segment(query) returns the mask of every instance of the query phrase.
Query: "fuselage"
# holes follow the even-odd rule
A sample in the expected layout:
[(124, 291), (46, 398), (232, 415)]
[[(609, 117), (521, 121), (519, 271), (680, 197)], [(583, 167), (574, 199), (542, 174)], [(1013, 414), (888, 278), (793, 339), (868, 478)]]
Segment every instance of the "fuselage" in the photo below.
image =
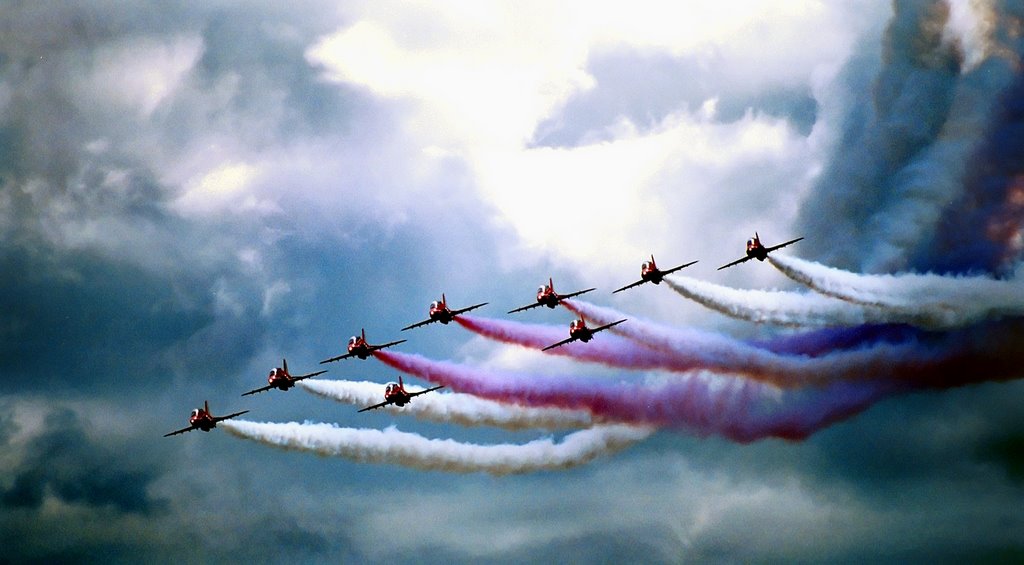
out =
[(403, 386), (397, 383), (390, 383), (386, 386), (385, 393), (385, 400), (392, 403), (397, 406), (403, 406), (408, 403), (411, 398), (405, 390)]
[(288, 373), (288, 372), (281, 368), (275, 368), (270, 371), (268, 378), (268, 384), (272, 387), (277, 388), (283, 391), (289, 389), (294, 385), (294, 381)]
[(353, 355), (361, 359), (367, 359), (372, 353), (372, 349), (368, 346), (367, 342), (358, 336), (352, 336), (349, 341), (348, 346), (348, 352)]
[(192, 427), (200, 429), (207, 432), (216, 427), (216, 423), (210, 414), (201, 408), (197, 408), (192, 411), (189, 420), (189, 422)]
[(590, 341), (594, 334), (581, 318), (570, 323), (569, 333), (571, 338), (573, 337), (585, 343)]
[(454, 317), (451, 311), (444, 302), (435, 301), (431, 303), (428, 314), (431, 320), (435, 320), (443, 324), (447, 324), (452, 321)]
[(767, 257), (767, 252), (765, 247), (761, 243), (757, 237), (747, 240), (746, 251), (747, 256), (763, 262)]
[(559, 304), (560, 298), (550, 285), (543, 285), (538, 288), (536, 300), (539, 303), (553, 309)]
[(642, 264), (641, 271), (641, 278), (642, 280), (651, 282), (658, 285), (663, 279), (663, 274), (657, 267), (653, 261), (646, 261)]

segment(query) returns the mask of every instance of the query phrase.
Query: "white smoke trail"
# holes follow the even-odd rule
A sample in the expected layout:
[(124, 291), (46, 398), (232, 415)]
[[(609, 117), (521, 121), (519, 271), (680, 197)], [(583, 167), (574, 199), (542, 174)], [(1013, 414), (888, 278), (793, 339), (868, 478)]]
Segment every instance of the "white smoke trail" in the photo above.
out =
[(1024, 279), (1019, 273), (1011, 280), (1000, 280), (984, 276), (944, 276), (932, 274), (865, 275), (833, 268), (789, 256), (769, 256), (769, 262), (788, 277), (825, 295), (863, 305), (885, 309), (890, 322), (905, 322), (932, 329), (948, 329), (1005, 316), (1018, 316), (1024, 314)]
[(888, 321), (886, 311), (878, 307), (855, 304), (832, 297), (813, 294), (781, 291), (739, 290), (683, 276), (671, 276), (664, 279), (668, 286), (681, 295), (711, 309), (731, 317), (754, 322), (796, 327), (823, 327), (840, 325), (847, 326)]
[(586, 463), (600, 456), (612, 454), (646, 438), (654, 432), (653, 428), (622, 425), (602, 425), (568, 434), (557, 444), (551, 438), (534, 440), (525, 444), (507, 444), (485, 445), (462, 443), (449, 439), (430, 439), (416, 434), (399, 431), (393, 427), (384, 430), (343, 428), (330, 424), (268, 423), (234, 420), (220, 424), (231, 434), (282, 449), (309, 452), (324, 456), (337, 456), (360, 462), (396, 464), (419, 469), (466, 473), (479, 472), (501, 475), (570, 468)]
[[(401, 413), (436, 422), (451, 423), (466, 426), (489, 426), (512, 430), (531, 429), (547, 429), (586, 428), (596, 424), (595, 418), (588, 411), (524, 407), (500, 403), (461, 393), (443, 393), (439, 391), (417, 397), (404, 407), (386, 406), (381, 409), (397, 414)], [(381, 402), (384, 385), (378, 383), (313, 379), (301, 381), (297, 384), (309, 392), (325, 398), (348, 404), (367, 406)], [(415, 392), (415, 387), (408, 387), (409, 392)]]

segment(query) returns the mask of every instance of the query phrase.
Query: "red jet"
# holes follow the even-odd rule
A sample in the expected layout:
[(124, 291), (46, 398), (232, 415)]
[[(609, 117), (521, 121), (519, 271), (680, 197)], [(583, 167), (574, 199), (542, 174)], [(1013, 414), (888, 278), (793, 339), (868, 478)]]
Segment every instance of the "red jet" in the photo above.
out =
[(292, 387), (298, 381), (319, 375), (328, 371), (324, 370), (304, 375), (291, 376), (289, 372), (286, 359), (282, 359), (283, 367), (276, 367), (271, 370), (268, 377), (268, 385), (242, 394), (244, 396), (262, 392), (275, 388), (286, 391)]
[(164, 435), (164, 437), (168, 437), (197, 429), (207, 432), (216, 427), (218, 422), (233, 418), (249, 412), (247, 410), (224, 416), (215, 417), (211, 413), (208, 406), (208, 402), (204, 401), (204, 407), (193, 409), (189, 418), (189, 427), (174, 431)]
[(554, 309), (562, 300), (578, 296), (596, 289), (591, 288), (563, 295), (557, 293), (553, 287), (553, 281), (549, 277), (549, 283), (538, 288), (536, 298), (536, 303), (516, 308), (508, 312), (509, 314), (526, 310), (540, 306), (545, 306)]
[(695, 261), (662, 271), (657, 266), (653, 254), (650, 261), (643, 261), (641, 268), (641, 280), (635, 282), (613, 291), (613, 294), (649, 282), (657, 285), (662, 281), (664, 276), (675, 272), (699, 262)]
[(358, 412), (362, 412), (382, 407), (393, 404), (400, 407), (410, 402), (413, 397), (427, 393), (444, 387), (444, 384), (420, 391), (409, 393), (404, 388), (404, 384), (400, 375), (398, 383), (387, 383), (384, 395), (385, 401), (359, 410)]
[(562, 341), (543, 348), (542, 352), (578, 340), (585, 343), (590, 341), (596, 333), (627, 321), (628, 320), (624, 319), (614, 322), (592, 329), (588, 328), (583, 318), (580, 318), (571, 322), (569, 326), (569, 331), (570, 337)]
[(756, 259), (763, 262), (767, 257), (769, 253), (776, 250), (804, 239), (803, 237), (798, 238), (772, 247), (766, 247), (760, 242), (758, 234), (755, 231), (755, 236), (747, 241), (746, 246), (746, 256), (737, 260), (722, 266), (716, 270), (720, 270), (742, 263), (751, 259)]
[(320, 362), (322, 364), (348, 358), (355, 357), (366, 360), (375, 351), (390, 347), (405, 342), (406, 340), (400, 340), (380, 345), (372, 345), (367, 343), (365, 335), (365, 330), (361, 330), (361, 335), (350, 337), (347, 348), (348, 352), (345, 354), (327, 359)]
[(435, 322), (439, 322), (446, 325), (452, 321), (457, 315), (465, 313), (488, 304), (487, 302), (452, 311), (447, 305), (445, 296), (443, 293), (441, 301), (435, 301), (430, 304), (428, 312), (428, 319), (405, 327), (401, 331), (408, 330)]

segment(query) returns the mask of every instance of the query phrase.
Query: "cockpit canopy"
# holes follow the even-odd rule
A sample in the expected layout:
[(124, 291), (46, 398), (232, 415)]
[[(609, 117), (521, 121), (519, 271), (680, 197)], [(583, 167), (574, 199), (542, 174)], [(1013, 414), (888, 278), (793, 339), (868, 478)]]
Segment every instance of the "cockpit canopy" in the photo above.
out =
[(652, 263), (649, 261), (644, 261), (642, 264), (642, 270), (644, 271), (648, 271), (652, 268)]
[(398, 384), (393, 382), (387, 384), (385, 390), (385, 395), (390, 395), (397, 391), (398, 389)]
[(546, 285), (542, 285), (538, 287), (537, 291), (537, 295), (544, 294), (548, 291), (548, 286)]
[(349, 346), (352, 346), (356, 344), (359, 338), (356, 336), (351, 336), (348, 342)]
[(199, 416), (200, 410), (199, 408), (195, 408), (197, 409), (193, 409), (191, 413), (190, 418), (195, 418)]
[(434, 301), (430, 303), (429, 309), (433, 311), (440, 309), (440, 307), (441, 303), (438, 301)]

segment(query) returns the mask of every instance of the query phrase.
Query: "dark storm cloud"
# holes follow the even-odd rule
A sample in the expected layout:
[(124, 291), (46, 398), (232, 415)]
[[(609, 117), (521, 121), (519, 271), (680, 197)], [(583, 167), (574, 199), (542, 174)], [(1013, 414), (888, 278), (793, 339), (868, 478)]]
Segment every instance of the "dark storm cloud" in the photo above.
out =
[[(959, 215), (958, 207), (950, 205), (961, 191), (967, 162), (973, 159), (990, 123), (989, 114), (1012, 75), (1012, 64), (1004, 57), (990, 56), (973, 68), (965, 68), (961, 44), (943, 33), (951, 10), (943, 1), (894, 2), (895, 12), (883, 39), (882, 68), (870, 86), (870, 98), (856, 93), (863, 85), (853, 84), (838, 143), (827, 166), (801, 206), (798, 231), (807, 236), (806, 254), (840, 268), (885, 272), (910, 268), (920, 241), (929, 241), (942, 213)], [(998, 26), (1007, 26), (1008, 19), (1001, 19)]]
[(7, 369), (0, 378), (22, 392), (74, 390), (78, 393), (95, 393), (123, 389), (127, 378), (131, 381), (129, 394), (163, 387), (165, 383), (137, 378), (170, 369), (160, 357), (164, 349), (187, 338), (213, 321), (207, 298), (193, 295), (176, 298), (175, 282), (154, 276), (127, 265), (119, 265), (84, 255), (65, 258), (58, 269), (47, 260), (35, 260), (27, 253), (12, 252), (0, 254), (0, 271), (20, 275), (0, 279), (0, 353), (6, 360)]
[(894, 4), (895, 14), (884, 36), (884, 68), (874, 80), (870, 105), (853, 104), (844, 123), (844, 132), (832, 162), (817, 185), (823, 189), (813, 191), (801, 210), (799, 231), (810, 235), (806, 252), (840, 268), (856, 268), (860, 266), (856, 253), (867, 245), (865, 240), (876, 235), (861, 232), (870, 217), (892, 205), (894, 175), (933, 141), (947, 117), (960, 67), (960, 55), (953, 47), (943, 42), (941, 32), (949, 11), (941, 2), (928, 0), (918, 2), (898, 2)]
[[(194, 151), (195, 139), (212, 132), (255, 148), (344, 126), (347, 113), (344, 90), (323, 84), (304, 61), (303, 49), (335, 23), (304, 10), (284, 10), (270, 5), (251, 10), (231, 3), (141, 5), (133, 11), (116, 4), (67, 5), (20, 2), (6, 6), (0, 36), (0, 233), (5, 239), (0, 268), (5, 275), (0, 283), (0, 348), (11, 366), (2, 378), (21, 383), (20, 391), (43, 389), (99, 393), (132, 376), (132, 392), (166, 385), (166, 376), (187, 372), (181, 358), (215, 373), (235, 370), (254, 349), (264, 328), (259, 314), (265, 288), (239, 265), (233, 253), (261, 236), (262, 225), (230, 220), (219, 226), (183, 218), (168, 209), (182, 188), (162, 182), (174, 160)], [(133, 45), (166, 54), (195, 48), (199, 56), (193, 72), (148, 117), (91, 92), (107, 61)], [(242, 313), (218, 312), (218, 289), (242, 309)], [(226, 99), (218, 93), (226, 80), (235, 85)], [(121, 72), (146, 72), (140, 67)]]
[(146, 514), (163, 511), (166, 507), (166, 501), (152, 497), (147, 491), (159, 474), (158, 470), (125, 457), (119, 457), (104, 444), (90, 438), (76, 413), (65, 409), (50, 413), (45, 418), (43, 431), (24, 446), (20, 466), (5, 473), (11, 480), (0, 496), (0, 504), (8, 509), (39, 510), (46, 496), (53, 496), (65, 503), (100, 508), (108, 507), (119, 512)]

